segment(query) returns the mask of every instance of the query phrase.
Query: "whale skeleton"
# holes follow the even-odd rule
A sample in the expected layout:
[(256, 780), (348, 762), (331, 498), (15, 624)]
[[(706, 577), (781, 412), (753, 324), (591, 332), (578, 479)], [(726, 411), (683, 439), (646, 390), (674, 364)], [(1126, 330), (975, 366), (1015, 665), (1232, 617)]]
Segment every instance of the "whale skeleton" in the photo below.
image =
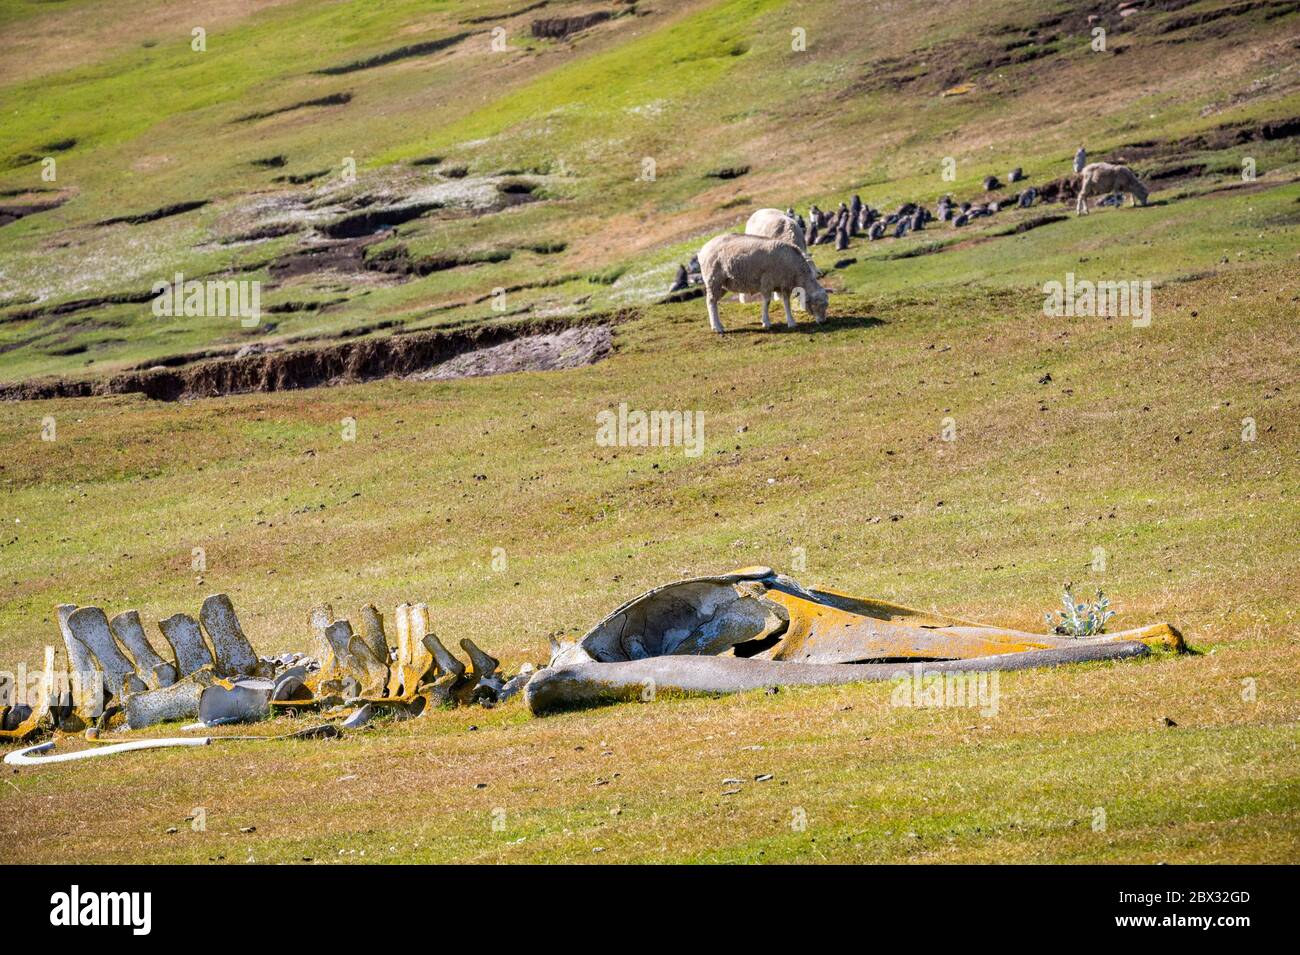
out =
[(361, 726), (378, 712), (406, 720), (437, 707), (502, 703), (521, 691), (534, 715), (617, 701), (654, 699), (661, 694), (723, 694), (768, 688), (893, 680), (909, 676), (1003, 671), (1140, 657), (1157, 647), (1186, 652), (1180, 631), (1165, 622), (1106, 635), (1079, 638), (992, 626), (878, 600), (806, 587), (768, 567), (750, 567), (727, 573), (681, 580), (652, 589), (619, 606), (577, 641), (563, 644), (553, 639), (549, 664), (539, 670), (527, 665), (507, 680), (498, 660), (464, 637), (458, 644), (471, 661), (468, 668), (438, 639), (427, 605), (402, 603), (391, 617), (393, 644), (382, 614), (371, 604), (360, 608), (358, 630), (325, 603), (311, 609), (312, 657), (297, 652), (267, 659), (254, 652), (227, 594), (206, 597), (196, 619), (180, 613), (157, 622), (170, 654), (159, 654), (148, 641), (138, 613), (130, 610), (110, 618), (99, 608), (60, 604), (57, 615), (67, 658), (82, 679), (60, 680), (59, 651), (49, 646), (33, 702), (0, 706), (0, 741), (23, 742), (44, 732), (142, 728), (166, 721), (199, 718), (203, 725), (254, 721), (282, 713), (319, 712)]

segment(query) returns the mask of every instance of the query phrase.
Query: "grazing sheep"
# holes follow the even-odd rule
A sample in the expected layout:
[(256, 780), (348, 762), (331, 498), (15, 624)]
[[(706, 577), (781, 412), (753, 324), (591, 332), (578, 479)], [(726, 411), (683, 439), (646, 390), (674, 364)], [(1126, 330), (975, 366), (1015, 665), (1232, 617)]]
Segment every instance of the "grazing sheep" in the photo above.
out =
[(764, 329), (770, 328), (769, 305), (772, 292), (779, 292), (788, 326), (794, 328), (796, 324), (790, 305), (790, 295), (801, 289), (806, 307), (819, 324), (825, 320), (828, 304), (827, 293), (817, 280), (815, 268), (805, 254), (788, 242), (758, 236), (726, 234), (711, 239), (700, 251), (710, 325), (720, 335), (724, 330), (718, 315), (718, 304), (727, 291), (761, 296), (762, 308), (761, 318)]
[(1128, 166), (1101, 162), (1090, 164), (1084, 167), (1080, 175), (1080, 185), (1078, 197), (1076, 201), (1076, 213), (1080, 215), (1088, 213), (1088, 197), (1093, 196), (1107, 196), (1114, 193), (1125, 193), (1131, 195), (1133, 205), (1147, 205), (1148, 191)]
[(757, 211), (751, 215), (746, 224), (745, 234), (781, 240), (791, 243), (803, 252), (807, 252), (807, 243), (804, 232), (793, 216), (772, 208), (765, 208)]

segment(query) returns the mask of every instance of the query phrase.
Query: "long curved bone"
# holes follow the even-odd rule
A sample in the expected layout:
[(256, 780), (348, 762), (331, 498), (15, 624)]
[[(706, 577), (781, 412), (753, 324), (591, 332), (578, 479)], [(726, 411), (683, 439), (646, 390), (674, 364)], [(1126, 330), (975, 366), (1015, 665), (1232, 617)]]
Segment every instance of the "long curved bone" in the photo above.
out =
[(106, 756), (124, 752), (163, 748), (207, 746), (213, 739), (209, 737), (181, 737), (142, 740), (110, 744), (72, 752), (41, 756), (35, 754), (47, 752), (56, 745), (52, 740), (6, 754), (3, 762), (8, 765), (31, 766), (74, 761)]
[(48, 752), (56, 746), (53, 740), (31, 746), (5, 754), (4, 764), (34, 766), (55, 763), (76, 761), (135, 751), (168, 748), (187, 748), (207, 746), (217, 742), (247, 742), (276, 741), (294, 739), (332, 739), (342, 736), (342, 730), (334, 724), (321, 724), (286, 734), (263, 736), (246, 735), (177, 737), (149, 739), (101, 745), (92, 748), (47, 756), (39, 756), (35, 754)]
[(1135, 640), (1115, 643), (1096, 643), (1067, 648), (1019, 652), (972, 659), (912, 664), (885, 663), (867, 664), (808, 664), (711, 656), (671, 656), (612, 663), (576, 663), (542, 669), (526, 685), (524, 695), (531, 712), (538, 715), (603, 703), (652, 699), (662, 694), (719, 695), (774, 687), (835, 685), (867, 681), (887, 681), (914, 675), (913, 667), (919, 666), (923, 676), (964, 672), (1005, 671), (1144, 656), (1150, 652), (1147, 646)]

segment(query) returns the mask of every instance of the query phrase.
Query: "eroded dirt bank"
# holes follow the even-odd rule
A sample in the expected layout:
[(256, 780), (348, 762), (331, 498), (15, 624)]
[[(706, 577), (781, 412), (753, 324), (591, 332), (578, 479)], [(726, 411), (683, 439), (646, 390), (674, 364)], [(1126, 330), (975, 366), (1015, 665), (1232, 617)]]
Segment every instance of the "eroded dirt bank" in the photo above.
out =
[(612, 327), (629, 316), (620, 313), (591, 316), (583, 320), (563, 319), (502, 322), (465, 328), (369, 338), (309, 348), (286, 349), (200, 360), (171, 367), (156, 366), (95, 379), (54, 378), (0, 385), (0, 400), (31, 400), (139, 393), (156, 400), (170, 401), (246, 393), (281, 391), (362, 382), (381, 378), (418, 376), (422, 380), (480, 376), (527, 370), (548, 370), (592, 364), (608, 356), (613, 350)]

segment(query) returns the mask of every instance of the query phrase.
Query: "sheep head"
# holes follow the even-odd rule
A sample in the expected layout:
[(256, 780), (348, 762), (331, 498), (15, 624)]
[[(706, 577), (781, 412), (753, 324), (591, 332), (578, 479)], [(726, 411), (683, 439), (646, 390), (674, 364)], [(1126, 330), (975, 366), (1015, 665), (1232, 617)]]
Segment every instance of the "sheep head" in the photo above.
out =
[(824, 322), (827, 314), (829, 301), (827, 291), (814, 280), (809, 283), (811, 287), (805, 291), (805, 305), (807, 309), (818, 323)]

